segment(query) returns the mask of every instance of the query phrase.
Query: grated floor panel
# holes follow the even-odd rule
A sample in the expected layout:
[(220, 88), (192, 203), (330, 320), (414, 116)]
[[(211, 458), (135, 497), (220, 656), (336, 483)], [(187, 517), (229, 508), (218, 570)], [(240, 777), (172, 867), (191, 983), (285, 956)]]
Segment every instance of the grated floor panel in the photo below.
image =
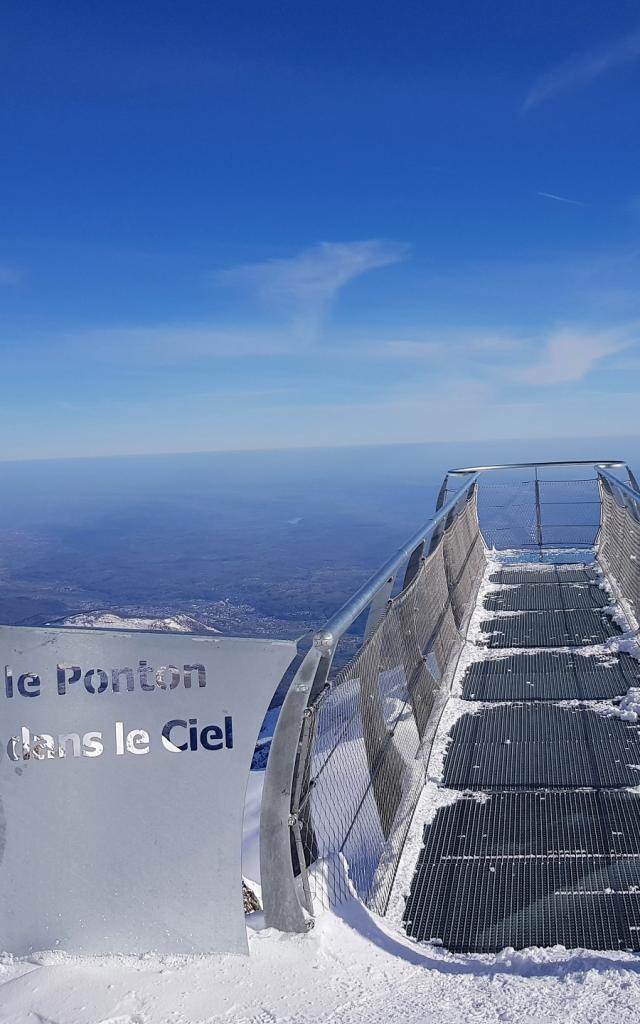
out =
[(615, 856), (640, 858), (640, 801), (636, 795), (622, 788), (618, 790), (585, 790), (506, 792), (495, 793), (480, 801), (474, 797), (462, 797), (457, 802), (438, 811), (433, 822), (424, 828), (424, 847), (420, 856), (422, 861), (477, 859), (486, 857), (545, 856), (587, 855), (607, 857)]
[(523, 566), (514, 566), (500, 570), (490, 575), (489, 582), (505, 585), (515, 585), (573, 583), (587, 583), (598, 580), (598, 575), (593, 567), (585, 565), (576, 565), (538, 566), (528, 563)]
[(578, 700), (608, 700), (626, 693), (629, 687), (640, 685), (640, 663), (626, 654), (608, 658), (569, 652), (543, 651), (539, 652), (513, 654), (471, 663), (466, 670), (462, 684), (462, 697), (469, 700), (484, 701)]
[(488, 647), (494, 648), (562, 647), (587, 646), (600, 644), (621, 632), (618, 626), (600, 610), (560, 610), (523, 612), (491, 618), (480, 622), (481, 632), (488, 634)]
[(455, 952), (495, 952), (507, 946), (523, 948), (531, 945), (640, 950), (640, 795), (640, 723), (606, 716), (583, 702), (590, 700), (612, 701), (640, 682), (640, 665), (627, 654), (581, 654), (581, 647), (603, 644), (621, 631), (602, 610), (609, 600), (592, 565), (532, 565), (509, 566), (490, 577), (505, 588), (485, 594), (486, 619), (479, 624), (492, 654), (466, 667), (462, 682), (462, 698), (490, 704), (463, 715), (452, 727), (443, 770), (443, 788), (461, 791), (458, 801), (440, 809), (424, 831), (424, 840), (404, 913), (406, 933), (419, 940), (437, 940)]
[(506, 704), (462, 716), (453, 727), (444, 765), (443, 783), (446, 788), (478, 790), (588, 787), (603, 788), (639, 785), (640, 767), (640, 725), (600, 714), (586, 707), (570, 707), (544, 702), (533, 702), (524, 704)]
[(505, 947), (552, 946), (560, 943), (568, 948), (617, 949), (640, 949), (640, 857), (628, 862), (584, 856), (530, 858), (485, 858), (455, 862), (422, 863), (418, 868), (404, 914), (407, 933), (418, 940), (437, 940), (453, 952), (497, 952)]
[(488, 593), (484, 600), (484, 607), (491, 611), (532, 611), (574, 609), (595, 609), (603, 607), (610, 603), (609, 595), (594, 585), (574, 583), (575, 584), (534, 584), (505, 587), (497, 591)]

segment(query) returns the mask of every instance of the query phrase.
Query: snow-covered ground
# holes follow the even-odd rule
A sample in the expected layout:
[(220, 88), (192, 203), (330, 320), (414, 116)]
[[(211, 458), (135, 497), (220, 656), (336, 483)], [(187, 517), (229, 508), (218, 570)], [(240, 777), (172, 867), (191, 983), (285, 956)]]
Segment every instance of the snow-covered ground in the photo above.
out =
[(66, 618), (63, 625), (87, 628), (122, 629), (148, 631), (162, 631), (187, 633), (191, 632), (202, 633), (218, 633), (219, 631), (203, 624), (186, 614), (178, 614), (174, 616), (161, 618), (128, 617), (107, 611), (89, 611), (75, 614)]
[(139, 957), (67, 957), (59, 953), (45, 953), (20, 960), (0, 956), (0, 1021), (12, 1024), (198, 1024), (224, 1022), (239, 1024), (431, 1024), (630, 1024), (637, 1021), (640, 1002), (640, 958), (631, 954), (554, 950), (504, 951), (497, 956), (467, 957), (452, 955), (436, 947), (413, 944), (382, 919), (376, 919), (354, 900), (340, 913), (322, 912), (312, 933), (292, 937), (261, 929), (260, 915), (251, 915), (250, 958), (224, 957), (159, 958), (150, 954)]
[[(441, 948), (409, 941), (400, 928), (402, 897), (419, 849), (422, 825), (444, 803), (459, 796), (438, 787), (449, 729), (459, 714), (470, 709), (455, 686), (444, 713), (429, 766), (428, 780), (399, 874), (391, 917), (376, 918), (354, 899), (339, 910), (319, 913), (315, 929), (306, 935), (287, 936), (264, 928), (261, 914), (250, 915), (250, 957), (156, 957), (152, 952), (139, 957), (73, 957), (47, 952), (23, 958), (0, 956), (0, 1024), (228, 1024), (309, 1024), (322, 1021), (331, 1024), (551, 1024), (636, 1024), (640, 1008), (640, 955), (551, 949), (504, 952), (495, 956), (465, 956), (450, 954)], [(258, 835), (262, 772), (252, 772), (247, 791), (242, 872), (259, 893)], [(465, 648), (458, 674), (471, 659), (484, 656), (472, 643)], [(470, 640), (477, 639), (478, 614), (470, 626)], [(616, 640), (616, 645), (630, 649), (631, 639)], [(628, 712), (635, 698), (630, 695)]]

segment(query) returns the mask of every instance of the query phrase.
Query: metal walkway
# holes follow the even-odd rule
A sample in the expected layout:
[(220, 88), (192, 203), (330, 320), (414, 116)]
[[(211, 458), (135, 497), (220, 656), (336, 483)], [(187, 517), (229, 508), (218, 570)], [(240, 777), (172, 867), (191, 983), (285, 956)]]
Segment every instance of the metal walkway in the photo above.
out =
[(626, 655), (582, 653), (581, 648), (601, 644), (620, 630), (602, 610), (607, 600), (589, 566), (520, 566), (505, 568), (489, 577), (498, 586), (483, 598), (487, 615), (479, 627), (491, 654), (467, 667), (462, 682), (462, 699), (478, 703), (454, 725), (444, 764), (443, 787), (465, 794), (439, 812), (427, 827), (404, 916), (407, 933), (418, 940), (437, 940), (454, 952), (491, 952), (510, 947), (563, 945), (599, 949), (640, 949), (640, 796), (631, 789), (640, 785), (640, 724), (599, 713), (588, 701), (609, 701), (639, 683), (640, 664)]
[[(437, 940), (452, 951), (486, 952), (537, 945), (640, 950), (640, 714), (617, 706), (631, 688), (640, 687), (640, 486), (626, 462), (609, 460), (476, 466), (448, 470), (439, 492), (435, 513), (306, 641), (279, 716), (265, 775), (261, 823), (261, 875), (266, 924), (288, 932), (307, 932), (319, 907), (334, 908), (357, 896), (372, 913), (394, 917), (402, 906), (405, 930), (417, 940)], [(439, 725), (452, 692), (463, 698), (448, 708), (468, 708), (444, 736)], [(435, 747), (439, 760), (447, 738), (440, 784), (431, 780), (428, 767)], [(626, 653), (617, 653), (616, 609), (624, 615)], [(415, 865), (415, 850), (424, 833), (424, 846)]]

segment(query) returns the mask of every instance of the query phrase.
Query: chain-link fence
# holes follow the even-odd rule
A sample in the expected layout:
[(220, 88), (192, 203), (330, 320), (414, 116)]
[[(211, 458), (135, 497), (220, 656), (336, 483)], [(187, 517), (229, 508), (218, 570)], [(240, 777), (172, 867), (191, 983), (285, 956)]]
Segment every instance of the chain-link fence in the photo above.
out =
[(621, 599), (626, 602), (637, 624), (640, 620), (640, 500), (629, 487), (619, 485), (611, 478), (600, 476), (601, 508), (601, 530), (598, 551), (598, 559)]
[(440, 697), (444, 700), (462, 641), (461, 632), (472, 608), (485, 564), (485, 550), (478, 523), (475, 487), (459, 509), (450, 516), (441, 532), (432, 538), (432, 551), (423, 559), (412, 581), (387, 605), (386, 612), (354, 658), (332, 678), (306, 711), (293, 790), (292, 819), (295, 823), (294, 856), (310, 908), (316, 901), (331, 905), (341, 902), (352, 890), (371, 908), (384, 913), (407, 830), (425, 777), (424, 747), (431, 740), (434, 709)]

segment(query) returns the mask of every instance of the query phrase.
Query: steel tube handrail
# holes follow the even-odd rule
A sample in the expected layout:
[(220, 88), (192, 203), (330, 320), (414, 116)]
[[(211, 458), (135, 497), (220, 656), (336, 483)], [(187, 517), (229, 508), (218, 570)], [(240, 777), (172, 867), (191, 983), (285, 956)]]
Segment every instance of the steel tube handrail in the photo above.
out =
[[(296, 773), (305, 768), (310, 731), (303, 726), (309, 716), (313, 716), (317, 696), (326, 687), (338, 641), (359, 616), (369, 608), (368, 630), (374, 630), (385, 617), (396, 578), (405, 567), (404, 584), (405, 588), (419, 567), (428, 542), (433, 546), (452, 513), (469, 498), (483, 473), (494, 470), (510, 470), (570, 466), (587, 466), (595, 468), (601, 486), (614, 486), (640, 506), (640, 491), (627, 464), (621, 460), (576, 460), (480, 466), (448, 470), (441, 489), (436, 513), (390, 558), (355, 593), (313, 636), (313, 643), (302, 659), (283, 703), (272, 742), (262, 801), (260, 851), (265, 917), (267, 925), (289, 932), (304, 932), (313, 926), (313, 908), (308, 883), (308, 869), (302, 844), (303, 817), (300, 813), (300, 786)], [(631, 487), (610, 473), (610, 469), (623, 469), (628, 476)], [(297, 851), (299, 875), (293, 873), (292, 844)], [(448, 498), (447, 489), (450, 477), (462, 477), (451, 485), (456, 491)]]
[(485, 472), (495, 470), (503, 470), (542, 467), (585, 466), (616, 468), (627, 468), (627, 463), (621, 460), (565, 460), (561, 461), (531, 462), (508, 464), (500, 464), (448, 469), (448, 475), (460, 475)]
[(609, 482), (618, 488), (625, 494), (640, 503), (640, 492), (629, 485), (620, 480), (605, 469), (599, 466), (597, 469), (598, 475), (601, 476)]
[(324, 649), (332, 647), (360, 615), (369, 605), (377, 593), (408, 559), (416, 548), (427, 539), (458, 503), (462, 495), (470, 489), (479, 479), (481, 473), (489, 471), (543, 467), (587, 466), (629, 469), (623, 460), (567, 460), (561, 461), (535, 462), (491, 465), (453, 469), (449, 470), (447, 475), (470, 475), (471, 479), (465, 482), (464, 487), (442, 506), (432, 518), (368, 580), (359, 589), (325, 624), (314, 636), (314, 642)]
[(479, 478), (479, 473), (475, 473), (471, 479), (422, 527), (375, 573), (370, 577), (342, 607), (327, 620), (323, 629), (315, 634), (314, 642), (318, 646), (327, 648), (333, 646), (366, 608), (370, 605), (377, 592), (393, 577), (420, 544), (424, 543), (457, 505), (463, 496), (469, 492)]

